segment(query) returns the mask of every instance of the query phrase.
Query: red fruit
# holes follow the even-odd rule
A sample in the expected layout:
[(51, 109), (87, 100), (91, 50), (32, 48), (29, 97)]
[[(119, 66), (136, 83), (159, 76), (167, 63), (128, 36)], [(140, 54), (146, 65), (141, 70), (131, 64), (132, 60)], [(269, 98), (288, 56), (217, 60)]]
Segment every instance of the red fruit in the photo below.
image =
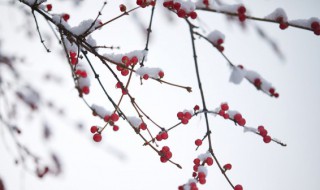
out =
[(244, 14), (246, 12), (246, 8), (244, 6), (240, 6), (237, 11), (239, 14)]
[(47, 11), (51, 11), (52, 9), (52, 4), (48, 4), (46, 5)]
[(231, 170), (232, 166), (232, 165), (228, 163), (229, 164), (226, 164), (222, 167), (226, 170)]
[(122, 86), (121, 82), (117, 82), (116, 84), (116, 88), (121, 88)]
[(240, 126), (244, 126), (246, 124), (246, 120), (243, 118), (242, 118), (238, 121), (237, 122)]
[(125, 69), (121, 71), (121, 73), (123, 76), (127, 76), (129, 74), (129, 70)]
[(224, 47), (220, 45), (216, 46), (216, 48), (221, 52), (225, 51), (224, 50)]
[(268, 136), (264, 136), (263, 139), (263, 141), (266, 143), (270, 143), (271, 141), (271, 137), (267, 135)]
[(194, 111), (198, 111), (200, 109), (199, 105), (195, 105), (194, 107)]
[(225, 113), (222, 109), (218, 112), (219, 115), (223, 117)]
[(286, 22), (281, 22), (279, 26), (280, 29), (283, 30), (287, 28), (288, 28), (289, 24)]
[(145, 123), (141, 123), (139, 126), (140, 129), (142, 130), (146, 130), (147, 129), (147, 125)]
[(188, 15), (193, 19), (196, 19), (197, 17), (197, 13), (196, 12), (192, 12)]
[(201, 139), (197, 139), (195, 142), (196, 147), (197, 146), (201, 146), (202, 144), (202, 140)]
[(229, 107), (227, 103), (224, 103), (220, 105), (221, 110), (226, 111), (230, 108)]
[(199, 172), (198, 175), (199, 178), (205, 178), (206, 177), (205, 173), (201, 172)]
[(115, 122), (119, 120), (119, 116), (115, 113), (113, 113), (110, 118), (113, 122)]
[(155, 6), (156, 2), (157, 1), (151, 1), (150, 4), (151, 6)]
[(316, 30), (315, 29), (314, 34), (319, 36), (320, 34), (320, 28)]
[(135, 56), (133, 56), (130, 61), (132, 65), (133, 64), (134, 65), (138, 63), (138, 58)]
[(314, 31), (320, 28), (320, 26), (319, 22), (315, 21), (311, 23), (311, 29), (315, 30)]
[(242, 119), (242, 115), (239, 113), (238, 113), (234, 115), (234, 120), (237, 122), (241, 120)]
[(98, 131), (98, 127), (96, 126), (92, 126), (90, 129), (91, 133), (96, 133)]
[(246, 15), (244, 14), (239, 14), (238, 17), (240, 22), (244, 22), (246, 18)]
[(166, 2), (163, 2), (163, 6), (165, 7), (169, 7), (170, 3), (168, 1), (164, 1)]
[(121, 60), (123, 64), (124, 63), (125, 64), (129, 62), (129, 58), (127, 56), (123, 56)]
[(113, 128), (114, 131), (118, 131), (119, 129), (120, 128), (116, 125), (114, 125)]
[(223, 43), (223, 39), (219, 38), (221, 39), (218, 39), (216, 43), (219, 45), (221, 45)]
[(81, 90), (82, 90), (82, 93), (87, 94), (89, 94), (90, 90), (88, 86), (84, 86)]
[(226, 113), (223, 115), (224, 119), (229, 119), (229, 114)]
[(85, 71), (81, 71), (83, 72), (79, 72), (81, 73), (79, 74), (82, 78), (86, 78), (87, 76), (87, 72)]
[(254, 85), (258, 88), (260, 88), (260, 87), (262, 83), (260, 79), (258, 78), (257, 77), (254, 81)]
[(138, 5), (142, 5), (143, 1), (144, 0), (137, 0), (136, 3)]
[(194, 159), (193, 164), (194, 162), (194, 164), (199, 166), (200, 164), (200, 160), (201, 159), (198, 158)]
[(177, 13), (178, 17), (183, 18), (187, 15), (186, 14), (185, 10), (181, 9), (180, 10), (179, 9)]
[(161, 151), (165, 153), (165, 152), (169, 152), (170, 150), (171, 149), (167, 146), (163, 146)]
[(147, 80), (149, 77), (149, 75), (148, 74), (144, 74), (143, 77), (143, 79)]
[(161, 78), (165, 77), (164, 76), (164, 72), (163, 71), (159, 71), (158, 76)]
[(188, 119), (183, 118), (182, 120), (181, 118), (181, 123), (184, 124), (188, 124)]
[(164, 163), (168, 161), (168, 159), (166, 157), (162, 156), (161, 155), (160, 160), (163, 164)]
[(194, 165), (193, 168), (193, 169), (196, 173), (198, 170), (199, 165)]
[(272, 96), (275, 92), (275, 89), (274, 88), (270, 88), (269, 91), (269, 92)]
[(274, 95), (277, 99), (279, 96), (279, 94), (278, 93), (274, 93)]
[(205, 161), (209, 167), (210, 166), (213, 164), (213, 159), (211, 157), (207, 157)]
[(161, 141), (162, 139), (161, 135), (159, 133), (157, 136), (156, 134), (156, 139), (157, 141)]
[(239, 184), (235, 186), (234, 189), (235, 190), (243, 190), (243, 189), (242, 185)]
[(110, 116), (109, 115), (105, 115), (104, 117), (104, 121), (107, 122), (110, 120)]
[(101, 134), (97, 133), (93, 135), (93, 139), (95, 142), (99, 142), (103, 139), (102, 138)]
[(164, 140), (166, 140), (168, 137), (168, 133), (166, 132), (162, 132), (161, 134), (161, 138)]
[(173, 8), (178, 11), (180, 9), (181, 5), (180, 3), (176, 2), (175, 4), (174, 2)]
[(62, 19), (63, 17), (63, 20), (67, 22), (69, 20), (70, 16), (69, 14), (63, 14)]
[(126, 6), (122, 4), (121, 3), (119, 7), (121, 12), (125, 12), (126, 10)]
[(199, 183), (201, 184), (205, 184), (206, 183), (206, 179), (204, 178), (199, 178)]
[(184, 116), (183, 112), (178, 112), (177, 115), (178, 119), (182, 119)]
[(186, 112), (185, 111), (184, 116), (186, 119), (191, 119), (192, 116), (190, 112)]
[(172, 154), (169, 150), (168, 152), (165, 152), (165, 157), (168, 159), (172, 158)]
[(192, 178), (193, 176), (195, 178), (197, 175), (196, 171), (195, 173), (194, 171), (192, 174)]

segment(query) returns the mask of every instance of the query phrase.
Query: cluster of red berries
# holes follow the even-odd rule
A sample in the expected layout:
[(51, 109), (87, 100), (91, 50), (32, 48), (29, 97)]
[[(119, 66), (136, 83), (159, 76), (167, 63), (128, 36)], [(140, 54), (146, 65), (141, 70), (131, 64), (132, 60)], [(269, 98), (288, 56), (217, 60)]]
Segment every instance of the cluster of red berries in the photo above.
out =
[(156, 2), (157, 1), (151, 0), (152, 1), (148, 0), (137, 0), (136, 3), (138, 5), (142, 7), (143, 8), (144, 8), (150, 5), (153, 6), (155, 6)]
[(70, 58), (70, 62), (72, 65), (76, 65), (78, 62), (77, 53), (76, 53), (72, 51), (70, 51), (69, 54)]
[(216, 48), (221, 52), (225, 51), (224, 50), (224, 47), (222, 45), (223, 41), (224, 43), (223, 39), (220, 38), (214, 42), (213, 43)]
[(102, 136), (101, 133), (100, 128), (96, 126), (92, 126), (90, 129), (91, 133), (95, 134), (93, 135), (93, 139), (95, 142), (99, 142), (102, 140)]
[(271, 142), (271, 138), (268, 134), (268, 131), (263, 127), (265, 126), (259, 126), (258, 129), (259, 134), (263, 137), (263, 141), (266, 143), (270, 143)]
[(156, 140), (159, 141), (168, 139), (169, 136), (168, 135), (167, 131), (164, 131), (160, 132), (160, 133), (156, 135)]
[(51, 11), (52, 9), (52, 4), (47, 4), (46, 7), (47, 11)]
[[(220, 109), (218, 113), (220, 116), (225, 118), (226, 119), (230, 119), (230, 118), (234, 120), (238, 125), (243, 126), (246, 124), (246, 120), (243, 118), (241, 114), (237, 112), (233, 113), (231, 112), (234, 112), (235, 111), (227, 112), (229, 109), (229, 107), (227, 103), (223, 103), (220, 105)], [(231, 116), (230, 114), (231, 113)]]
[[(188, 184), (189, 188), (186, 189), (190, 190), (198, 190), (198, 188), (196, 184), (196, 182), (192, 182)], [(186, 190), (183, 185), (182, 185), (178, 187), (178, 190)]]
[[(253, 84), (259, 91), (261, 88), (261, 86), (263, 82), (262, 83), (262, 79), (258, 78), (256, 78), (253, 80)], [(278, 94), (275, 90), (275, 88), (271, 87), (269, 90), (270, 95), (275, 97), (278, 98), (279, 96), (279, 92)]]
[(169, 147), (167, 146), (163, 146), (161, 150), (160, 152), (159, 150), (160, 160), (163, 164), (164, 163), (168, 161), (170, 158), (171, 160), (172, 154), (172, 152), (171, 152)]
[[(158, 74), (159, 78), (163, 78), (164, 76), (164, 72), (163, 71), (159, 71)], [(149, 78), (149, 74), (145, 73), (147, 74), (143, 74), (142, 78), (145, 80), (148, 80)]]
[(269, 90), (270, 95), (275, 97), (278, 98), (279, 97), (279, 93), (276, 92), (274, 88), (271, 87)]
[(126, 12), (126, 6), (124, 4), (120, 4), (119, 7), (121, 12)]
[(189, 18), (196, 19), (197, 17), (197, 13), (193, 11), (188, 13), (186, 10), (181, 7), (181, 3), (177, 2), (169, 1), (164, 1), (163, 4), (164, 7), (175, 10), (178, 16), (178, 17), (182, 18), (186, 18), (191, 17)]
[(185, 112), (178, 112), (177, 115), (178, 119), (182, 121), (180, 122), (183, 124), (188, 124), (189, 120), (192, 118), (192, 114), (188, 111), (183, 111)]
[(246, 8), (243, 6), (239, 6), (241, 7), (237, 7), (239, 8), (237, 9), (239, 21), (244, 22), (246, 18), (245, 12), (246, 14)]
[(128, 93), (127, 90), (128, 89), (125, 89), (122, 82), (117, 82), (115, 86), (116, 88), (120, 88), (122, 90), (122, 94), (125, 95)]
[(87, 77), (87, 72), (85, 70), (77, 69), (75, 72), (76, 75), (80, 77), (85, 78)]
[(320, 35), (320, 23), (317, 21), (313, 21), (315, 22), (312, 22), (310, 26), (311, 26), (311, 28), (313, 31), (315, 35)]
[(280, 16), (276, 18), (276, 20), (279, 24), (279, 28), (282, 30), (286, 29), (287, 27), (288, 29), (289, 23), (283, 18), (285, 17)]
[(138, 58), (136, 56), (132, 56), (130, 59), (128, 56), (123, 56), (121, 60), (122, 64), (121, 66), (121, 64), (117, 65), (117, 70), (121, 72), (121, 75), (126, 76), (129, 74), (129, 70), (127, 69), (130, 65), (133, 66), (137, 64), (138, 62)]
[(228, 111), (229, 107), (227, 103), (223, 103), (220, 105), (220, 109), (218, 113), (221, 117), (224, 117), (224, 119), (229, 119), (229, 117), (230, 117), (228, 113), (225, 112)]
[[(214, 162), (212, 157), (210, 156), (206, 156), (202, 158), (201, 156), (202, 159), (198, 158), (195, 158), (193, 162), (194, 164), (193, 168), (194, 172), (198, 172), (199, 166), (205, 164), (207, 164), (209, 166), (213, 165), (213, 161)], [(203, 163), (200, 162), (202, 161)]]

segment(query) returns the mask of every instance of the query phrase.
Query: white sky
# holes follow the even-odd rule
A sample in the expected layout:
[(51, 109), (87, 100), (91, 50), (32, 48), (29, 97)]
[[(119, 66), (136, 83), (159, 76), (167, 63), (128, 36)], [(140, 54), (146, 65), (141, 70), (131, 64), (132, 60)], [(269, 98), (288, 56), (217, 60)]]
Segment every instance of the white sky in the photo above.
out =
[[(239, 110), (246, 119), (248, 126), (256, 127), (262, 124), (268, 129), (270, 135), (287, 143), (288, 147), (281, 147), (275, 143), (264, 144), (259, 136), (245, 133), (238, 127), (218, 117), (210, 117), (214, 150), (221, 163), (232, 163), (233, 169), (228, 173), (234, 184), (241, 183), (246, 190), (288, 189), (293, 190), (305, 189), (316, 190), (320, 176), (319, 126), (317, 121), (320, 93), (319, 77), (320, 65), (320, 38), (311, 32), (292, 28), (281, 31), (276, 24), (253, 22), (265, 30), (279, 45), (285, 56), (285, 61), (278, 58), (273, 52), (269, 45), (258, 37), (252, 27), (243, 30), (238, 25), (227, 22), (224, 16), (197, 11), (208, 31), (218, 29), (226, 35), (225, 45), (225, 53), (234, 64), (241, 64), (250, 69), (255, 70), (272, 83), (280, 93), (280, 99), (271, 98), (256, 90), (244, 80), (239, 86), (228, 82), (230, 71), (225, 61), (218, 52), (204, 41), (197, 39), (197, 46), (200, 70), (208, 108), (213, 109), (226, 100), (231, 109)], [(4, 181), (8, 190), (72, 189), (119, 190), (175, 189), (190, 178), (192, 173), (192, 161), (197, 155), (206, 151), (207, 143), (195, 153), (194, 140), (203, 136), (205, 132), (204, 117), (193, 118), (189, 125), (177, 129), (169, 133), (169, 139), (159, 145), (169, 145), (173, 153), (173, 160), (183, 166), (182, 171), (169, 163), (162, 164), (153, 150), (142, 146), (142, 142), (124, 122), (120, 125), (120, 132), (114, 133), (109, 129), (103, 134), (104, 138), (101, 144), (92, 143), (89, 129), (92, 124), (103, 125), (102, 121), (92, 117), (82, 101), (77, 98), (65, 60), (57, 55), (60, 48), (53, 46), (54, 53), (46, 54), (36, 34), (32, 39), (27, 39), (25, 32), (19, 28), (24, 20), (15, 8), (0, 5), (0, 35), (3, 51), (26, 56), (28, 64), (20, 67), (25, 78), (40, 88), (44, 87), (44, 98), (53, 99), (60, 106), (65, 105), (70, 119), (62, 119), (45, 111), (40, 113), (39, 122), (35, 121), (30, 124), (27, 118), (21, 119), (24, 134), (20, 139), (33, 150), (46, 157), (48, 151), (53, 150), (62, 158), (64, 173), (56, 177), (48, 176), (41, 180), (25, 172), (13, 164), (14, 158), (6, 149), (2, 139), (0, 145), (0, 176)], [(173, 15), (174, 22), (168, 23), (162, 6), (159, 6), (155, 14), (147, 66), (160, 67), (165, 71), (165, 79), (179, 84), (191, 86), (194, 92), (190, 94), (184, 91), (148, 80), (140, 87), (138, 77), (134, 77), (132, 91), (138, 103), (157, 121), (162, 125), (168, 127), (176, 123), (176, 113), (184, 109), (190, 109), (201, 102), (196, 81), (190, 41), (187, 25)], [(94, 36), (100, 44), (121, 46), (120, 53), (144, 48), (145, 43), (141, 28), (135, 25), (133, 17), (125, 17), (97, 32)], [(289, 19), (307, 19), (311, 17), (320, 17), (320, 2), (316, 0), (299, 1), (295, 0), (266, 0), (257, 2), (243, 1), (253, 16), (263, 17), (280, 6), (286, 10)], [(71, 3), (53, 3), (54, 11), (71, 13), (70, 24), (77, 24), (81, 19), (94, 18), (103, 1), (88, 1), (81, 6), (71, 10)], [(199, 189), (231, 189), (215, 165), (209, 169), (206, 185)], [(39, 124), (43, 119), (49, 120), (54, 134), (54, 140), (44, 144), (39, 136)], [(40, 75), (45, 70), (62, 76), (66, 81), (60, 85), (44, 85)], [(103, 12), (102, 19), (107, 20), (117, 15), (119, 1), (110, 1)], [(111, 79), (105, 68), (99, 66), (99, 62), (95, 61), (104, 84), (112, 91), (115, 80)], [(94, 85), (91, 92), (96, 92), (98, 96), (90, 97), (89, 101), (111, 106)], [(150, 10), (140, 10), (139, 18), (143, 20), (143, 25), (147, 26)], [(85, 122), (85, 130), (81, 134), (73, 125), (78, 122)], [(12, 142), (8, 136), (8, 132), (1, 127), (0, 133), (4, 134), (5, 142), (12, 147)], [(50, 31), (47, 25), (39, 18), (41, 31)], [(33, 31), (35, 27), (32, 19), (30, 23)], [(114, 91), (113, 96), (118, 97), (119, 93)]]

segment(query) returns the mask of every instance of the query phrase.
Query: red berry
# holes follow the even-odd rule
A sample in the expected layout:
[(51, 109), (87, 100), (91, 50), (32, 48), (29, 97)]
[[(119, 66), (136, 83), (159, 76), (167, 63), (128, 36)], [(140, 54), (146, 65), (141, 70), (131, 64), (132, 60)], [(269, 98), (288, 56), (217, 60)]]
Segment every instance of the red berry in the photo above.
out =
[(164, 76), (164, 72), (163, 71), (159, 71), (158, 76), (161, 78), (165, 77)]
[(198, 175), (199, 178), (205, 178), (206, 177), (205, 173), (201, 172), (199, 172)]
[(200, 109), (199, 105), (195, 105), (194, 107), (194, 111), (198, 111)]
[(62, 19), (63, 17), (63, 20), (67, 22), (69, 20), (70, 16), (69, 14), (63, 14)]
[(220, 45), (216, 46), (216, 48), (221, 52), (225, 51), (224, 50), (224, 47)]
[(194, 162), (194, 164), (199, 166), (200, 164), (200, 160), (201, 159), (198, 158), (194, 159), (193, 164)]
[(114, 131), (118, 131), (119, 129), (120, 128), (116, 125), (114, 125), (113, 128)]
[(148, 74), (144, 74), (143, 77), (143, 79), (147, 80), (149, 77), (149, 75)]
[(258, 88), (260, 88), (260, 87), (262, 83), (260, 79), (258, 78), (257, 77), (254, 81), (254, 85)]
[(231, 170), (232, 166), (232, 165), (228, 163), (229, 164), (226, 164), (222, 167), (226, 170)]
[(211, 157), (207, 157), (206, 160), (207, 165), (210, 166), (213, 164), (213, 159)]
[(163, 164), (164, 163), (168, 161), (168, 159), (166, 157), (162, 156), (161, 155), (160, 160)]
[(172, 158), (172, 154), (169, 150), (168, 152), (165, 152), (165, 157), (168, 159)]
[(142, 5), (143, 1), (144, 0), (137, 0), (136, 3), (138, 5)]
[(96, 133), (98, 131), (98, 127), (96, 126), (92, 126), (90, 129), (91, 133)]
[(82, 89), (82, 92), (85, 94), (89, 94), (90, 90), (88, 86), (84, 86)]
[(119, 117), (116, 113), (113, 113), (110, 118), (113, 122), (114, 122), (118, 121)]
[(221, 45), (223, 43), (223, 39), (219, 38), (221, 39), (218, 39), (216, 43), (219, 45)]
[(243, 118), (242, 118), (238, 121), (237, 122), (240, 126), (244, 126), (246, 124), (246, 120)]
[(184, 116), (183, 112), (178, 112), (177, 115), (178, 119), (182, 119)]
[(134, 65), (138, 63), (138, 58), (135, 56), (133, 56), (130, 61), (132, 65), (133, 64)]
[(246, 15), (244, 14), (239, 14), (238, 17), (240, 22), (244, 22), (246, 18)]
[(180, 9), (181, 5), (180, 3), (176, 2), (175, 4), (174, 2), (173, 8), (178, 11)]
[(271, 141), (271, 137), (267, 135), (268, 136), (264, 136), (263, 139), (263, 141), (266, 143), (270, 143)]
[(193, 168), (193, 169), (196, 173), (198, 170), (199, 165), (194, 165)]
[(237, 11), (238, 11), (239, 14), (244, 14), (246, 12), (246, 8), (244, 6), (240, 6)]
[(164, 140), (166, 140), (168, 137), (168, 133), (166, 132), (162, 132), (161, 134), (161, 138)]
[(219, 110), (218, 114), (223, 117), (225, 113), (222, 109), (220, 110)]
[(156, 135), (156, 139), (157, 141), (161, 141), (162, 139), (162, 138), (161, 134), (157, 134), (159, 135)]
[(319, 36), (320, 34), (320, 28), (316, 30), (315, 29), (314, 34)]
[(197, 17), (197, 13), (196, 12), (192, 12), (188, 15), (193, 19), (196, 19)]
[(185, 111), (184, 116), (186, 119), (191, 119), (192, 116), (190, 112), (186, 112)]
[(123, 56), (121, 60), (123, 64), (124, 63), (125, 64), (129, 62), (129, 58), (127, 56)]
[(205, 184), (206, 183), (206, 179), (204, 178), (199, 178), (199, 183), (201, 184)]
[(126, 10), (126, 6), (122, 4), (121, 3), (119, 7), (121, 12), (125, 12)]
[(123, 76), (127, 76), (129, 74), (129, 70), (127, 69), (125, 69), (121, 71), (121, 73)]
[(186, 14), (185, 10), (181, 9), (179, 9), (177, 13), (178, 17), (183, 18), (187, 15)]
[(52, 9), (52, 4), (48, 4), (46, 5), (47, 11), (51, 11)]
[(242, 119), (242, 115), (239, 113), (238, 113), (234, 115), (234, 120), (237, 122), (241, 120)]
[(280, 29), (283, 30), (287, 28), (288, 28), (289, 24), (286, 22), (281, 22), (279, 26)]
[(139, 126), (140, 129), (145, 130), (147, 129), (147, 125), (145, 123), (141, 123)]
[(182, 120), (181, 118), (181, 123), (184, 124), (188, 124), (188, 119), (183, 118)]
[(269, 92), (272, 96), (275, 92), (275, 89), (274, 88), (270, 88), (269, 91)]
[(229, 119), (229, 114), (226, 113), (223, 115), (224, 119)]
[(314, 31), (320, 28), (320, 26), (319, 22), (315, 21), (311, 23), (311, 29), (315, 30)]
[(170, 148), (167, 146), (163, 146), (162, 148), (162, 152), (165, 152), (163, 153), (168, 152), (170, 151)]
[(279, 96), (279, 94), (278, 93), (274, 93), (274, 95), (277, 99)]
[(221, 110), (226, 111), (230, 108), (229, 107), (227, 103), (224, 103), (220, 105), (221, 109)]
[(242, 185), (239, 184), (235, 186), (234, 189), (235, 190), (243, 190), (243, 189)]
[(116, 88), (121, 88), (122, 86), (121, 82), (117, 82), (116, 84)]
[(103, 139), (102, 138), (101, 134), (97, 133), (93, 135), (93, 139), (95, 142), (99, 142)]
[(197, 139), (195, 142), (196, 147), (197, 146), (201, 146), (202, 144), (202, 140), (201, 139)]

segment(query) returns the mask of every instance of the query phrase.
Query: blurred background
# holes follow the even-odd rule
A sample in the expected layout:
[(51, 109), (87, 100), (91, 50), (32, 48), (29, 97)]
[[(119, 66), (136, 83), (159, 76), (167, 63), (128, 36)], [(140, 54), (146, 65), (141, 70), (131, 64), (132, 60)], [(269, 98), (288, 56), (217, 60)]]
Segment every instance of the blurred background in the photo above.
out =
[[(40, 16), (36, 14), (41, 33), (51, 52), (47, 53), (40, 42), (32, 15), (24, 5), (18, 2), (12, 3), (2, 0), (0, 4), (0, 54), (15, 57), (15, 66), (20, 78), (10, 73), (10, 68), (0, 65), (0, 74), (3, 81), (10, 81), (10, 86), (3, 82), (2, 87), (7, 95), (0, 97), (0, 111), (4, 116), (8, 111), (7, 101), (16, 104), (16, 115), (10, 122), (21, 129), (21, 134), (12, 136), (7, 127), (0, 122), (0, 176), (7, 190), (74, 189), (119, 190), (176, 189), (191, 178), (194, 157), (207, 151), (208, 146), (206, 142), (195, 152), (194, 140), (204, 137), (206, 130), (203, 114), (193, 118), (188, 125), (180, 126), (169, 133), (169, 140), (159, 142), (160, 147), (168, 144), (173, 154), (173, 160), (184, 168), (180, 169), (169, 163), (161, 163), (157, 154), (148, 147), (142, 146), (143, 142), (123, 120), (119, 122), (120, 130), (114, 133), (110, 127), (104, 131), (102, 143), (95, 143), (89, 130), (92, 125), (104, 126), (104, 122), (100, 119), (92, 116), (91, 111), (78, 96), (65, 55), (47, 22)], [(240, 111), (247, 121), (247, 126), (254, 127), (264, 125), (271, 136), (289, 145), (285, 148), (273, 143), (265, 144), (260, 136), (249, 133), (243, 133), (243, 129), (220, 117), (209, 116), (209, 120), (212, 134), (214, 152), (222, 164), (231, 163), (233, 167), (227, 174), (234, 184), (242, 184), (246, 190), (288, 189), (295, 190), (301, 189), (316, 190), (320, 173), (319, 128), (317, 120), (320, 103), (320, 78), (318, 74), (320, 70), (320, 38), (309, 31), (289, 27), (285, 31), (280, 30), (277, 24), (255, 21), (249, 21), (244, 25), (221, 14), (197, 11), (198, 17), (193, 23), (200, 27), (199, 31), (206, 35), (213, 30), (218, 30), (225, 34), (224, 53), (236, 65), (241, 64), (246, 68), (256, 71), (275, 86), (280, 95), (278, 99), (267, 96), (246, 81), (238, 85), (228, 82), (231, 71), (221, 54), (203, 39), (196, 39), (199, 68), (208, 109), (214, 110), (223, 102), (228, 102), (230, 109)], [(169, 128), (178, 122), (176, 113), (185, 109), (191, 109), (197, 104), (201, 106), (201, 99), (197, 84), (188, 25), (184, 21), (165, 9), (159, 0), (155, 10), (148, 56), (144, 66), (159, 67), (164, 70), (166, 81), (192, 87), (193, 93), (150, 80), (144, 81), (142, 86), (138, 76), (133, 77), (129, 89), (142, 109), (160, 125)], [(151, 8), (149, 7), (120, 18), (92, 34), (98, 45), (119, 46), (120, 49), (104, 49), (100, 53), (122, 53), (144, 49), (146, 41), (146, 30), (150, 18)], [(319, 9), (320, 2), (316, 0), (226, 1), (224, 2), (230, 4), (242, 3), (246, 6), (248, 14), (258, 17), (264, 17), (279, 7), (285, 10), (290, 20), (320, 17)], [(53, 5), (52, 13), (70, 13), (69, 25), (74, 26), (86, 19), (94, 19), (103, 5), (103, 1), (56, 1), (47, 1)], [(52, 153), (58, 158), (62, 172), (55, 176), (51, 174), (40, 179), (34, 175), (35, 165), (31, 160), (26, 160), (27, 170), (20, 164), (14, 163), (19, 154), (17, 140), (40, 158), (40, 163), (57, 166), (52, 160)], [(111, 96), (117, 101), (122, 93), (114, 87), (116, 82), (107, 69), (94, 57), (89, 56)], [(231, 189), (215, 164), (208, 169), (207, 184), (199, 185), (200, 189)], [(40, 94), (38, 110), (34, 111), (15, 96), (15, 92), (25, 88), (27, 83)], [(124, 3), (128, 9), (135, 7), (135, 1), (108, 1), (99, 19), (107, 21), (120, 14), (119, 4)], [(106, 98), (91, 73), (92, 85), (90, 94), (86, 97), (89, 104), (96, 103), (112, 110), (111, 105)], [(127, 113), (134, 114), (127, 97), (121, 106)], [(257, 28), (263, 29), (269, 40), (263, 39), (257, 32)], [(270, 42), (276, 44), (280, 51), (276, 52)], [(154, 134), (158, 132), (156, 128), (148, 123)]]

